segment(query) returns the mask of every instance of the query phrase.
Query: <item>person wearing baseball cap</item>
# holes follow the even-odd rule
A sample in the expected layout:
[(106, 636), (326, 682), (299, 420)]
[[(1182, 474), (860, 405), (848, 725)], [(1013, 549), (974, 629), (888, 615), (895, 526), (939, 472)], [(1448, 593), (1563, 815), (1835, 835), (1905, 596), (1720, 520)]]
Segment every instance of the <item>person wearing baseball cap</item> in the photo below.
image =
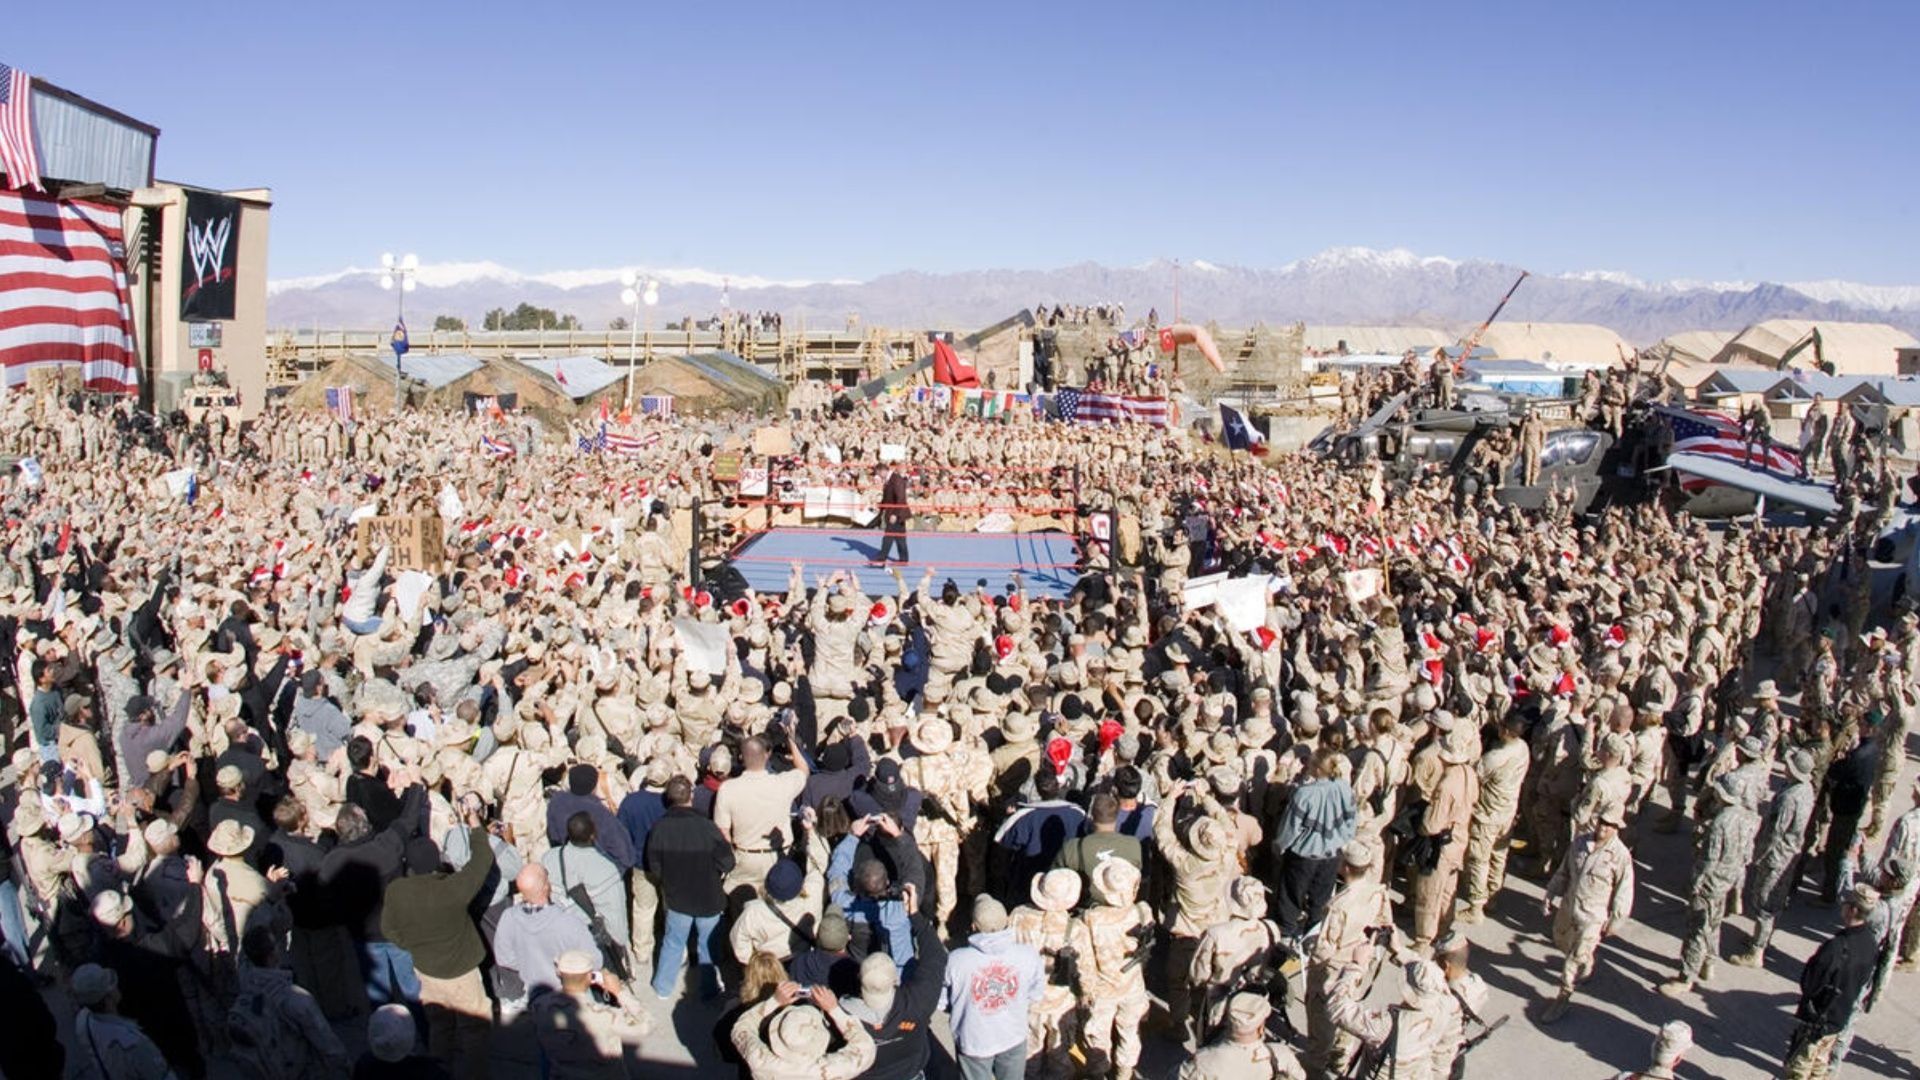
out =
[(79, 1008), (74, 1021), (74, 1038), (81, 1059), (95, 1061), (101, 1075), (115, 1077), (170, 1077), (175, 1075), (168, 1060), (136, 1021), (121, 1015), (120, 1006), (123, 999), (118, 978), (114, 970), (88, 962), (73, 970), (69, 985), (71, 996)]
[(1869, 884), (1856, 884), (1841, 905), (1843, 928), (1824, 942), (1804, 964), (1799, 979), (1801, 995), (1795, 1011), (1796, 1025), (1782, 1074), (1789, 1077), (1823, 1076), (1841, 1032), (1852, 1022), (1878, 961), (1878, 943), (1870, 921), (1883, 902), (1879, 891)]
[(1226, 1026), (1221, 1035), (1200, 1049), (1178, 1074), (1181, 1080), (1210, 1080), (1228, 1077), (1285, 1077), (1304, 1076), (1305, 1072), (1292, 1049), (1282, 1042), (1267, 1039), (1267, 1022), (1273, 1008), (1265, 995), (1241, 990), (1230, 997), (1225, 1006)]

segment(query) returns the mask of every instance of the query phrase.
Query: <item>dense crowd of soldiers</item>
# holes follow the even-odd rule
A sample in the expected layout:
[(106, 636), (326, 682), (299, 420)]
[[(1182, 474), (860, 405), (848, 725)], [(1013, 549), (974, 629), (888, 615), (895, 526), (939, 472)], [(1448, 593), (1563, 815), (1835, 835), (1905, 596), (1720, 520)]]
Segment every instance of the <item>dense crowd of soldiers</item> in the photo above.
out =
[[(975, 587), (966, 568), (907, 567), (886, 595), (794, 565), (786, 592), (722, 594), (689, 576), (673, 513), (728, 497), (711, 473), (717, 449), (758, 420), (645, 420), (638, 456), (577, 453), (528, 422), (408, 412), (348, 427), (312, 414), (134, 440), (131, 415), (13, 398), (5, 438), (35, 462), (7, 480), (0, 611), (10, 656), (4, 995), (25, 1010), (55, 987), (77, 1006), (71, 1039), (0, 1039), (0, 1069), (29, 1076), (61, 1054), (87, 1076), (199, 1076), (217, 1053), (274, 1076), (484, 1075), (499, 1028), (527, 1023), (553, 1076), (615, 1075), (662, 1038), (642, 995), (724, 1009), (717, 1049), (751, 1077), (916, 1077), (927, 1069), (939, 1012), (964, 1076), (1133, 1076), (1147, 1027), (1180, 1044), (1183, 1077), (1445, 1077), (1490, 1019), (1468, 940), (1517, 867), (1547, 882), (1541, 929), (1565, 957), (1544, 1024), (1565, 1013), (1635, 908), (1634, 846), (1648, 830), (1695, 830), (1688, 938), (1667, 995), (1710, 979), (1731, 897), (1757, 924), (1735, 963), (1757, 964), (1803, 878), (1845, 915), (1836, 942), (1809, 960), (1789, 1068), (1810, 1077), (1843, 1055), (1853, 1020), (1920, 948), (1913, 912), (1920, 818), (1898, 786), (1920, 678), (1920, 634), (1910, 610), (1872, 627), (1864, 552), (1848, 532), (1708, 527), (1650, 504), (1583, 518), (1456, 496), (1443, 472), (1397, 479), (1303, 455), (1235, 461), (1178, 430), (958, 418), (898, 406), (795, 421), (796, 458), (857, 470), (897, 444), (914, 463), (964, 469), (988, 502), (1010, 468), (1079, 479), (1136, 529), (1087, 546), (1079, 584), (1065, 597)], [(356, 528), (367, 514), (438, 516), (446, 544), (412, 565)], [(1259, 581), (1264, 613), (1250, 622), (1184, 598), (1191, 577)], [(1646, 1076), (1670, 1075), (1691, 1036), (1662, 1029)], [(1373, 993), (1387, 959), (1398, 995)], [(483, 432), (513, 453), (479, 453)]]

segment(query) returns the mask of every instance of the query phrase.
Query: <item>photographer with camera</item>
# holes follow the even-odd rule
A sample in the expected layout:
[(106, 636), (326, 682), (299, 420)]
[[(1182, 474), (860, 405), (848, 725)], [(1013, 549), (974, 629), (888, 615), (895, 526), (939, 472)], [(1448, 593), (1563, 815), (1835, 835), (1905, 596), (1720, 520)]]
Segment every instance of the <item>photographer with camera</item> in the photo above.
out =
[[(875, 1062), (875, 1043), (863, 1024), (842, 1007), (834, 992), (823, 986), (805, 987), (789, 981), (780, 985), (772, 996), (747, 1010), (735, 1025), (731, 1040), (756, 1080), (848, 1080), (861, 1075)], [(838, 1049), (832, 1049), (835, 1035), (842, 1041)]]
[(594, 954), (585, 950), (568, 950), (553, 963), (560, 987), (539, 996), (531, 1008), (539, 1048), (554, 1077), (623, 1076), (626, 1048), (637, 1044), (651, 1031), (652, 1021), (613, 973), (599, 969)]
[[(890, 815), (878, 814), (855, 819), (848, 834), (836, 845), (826, 871), (830, 902), (843, 912), (850, 926), (863, 926), (869, 935), (868, 952), (884, 948), (894, 959), (896, 966), (904, 969), (913, 958), (913, 941), (909, 916), (918, 909), (925, 864), (911, 838)], [(865, 839), (870, 840), (869, 857), (855, 861)], [(876, 931), (883, 941), (870, 938)]]

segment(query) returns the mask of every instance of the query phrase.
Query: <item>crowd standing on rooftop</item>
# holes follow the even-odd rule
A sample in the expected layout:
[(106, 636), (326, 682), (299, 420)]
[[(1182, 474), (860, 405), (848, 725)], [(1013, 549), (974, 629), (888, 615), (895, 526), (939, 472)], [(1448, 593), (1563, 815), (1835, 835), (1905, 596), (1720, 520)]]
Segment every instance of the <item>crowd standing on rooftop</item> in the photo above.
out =
[[(1904, 744), (1920, 703), (1920, 635), (1911, 609), (1872, 623), (1862, 531), (1706, 527), (1654, 502), (1579, 518), (1559, 497), (1533, 513), (1458, 494), (1444, 471), (1398, 475), (1303, 455), (1232, 459), (1179, 429), (954, 417), (893, 405), (792, 424), (801, 467), (854, 483), (893, 444), (915, 465), (956, 470), (983, 505), (1074, 472), (1138, 530), (1086, 548), (1082, 578), (1066, 598), (977, 588), (963, 568), (905, 567), (885, 595), (794, 565), (786, 591), (722, 596), (689, 577), (668, 525), (676, 511), (719, 498), (714, 454), (749, 418), (641, 420), (651, 439), (637, 455), (579, 454), (519, 423), (412, 411), (344, 428), (329, 416), (274, 413), (247, 428), (142, 426), (126, 404), (102, 411), (17, 394), (6, 403), (3, 440), (35, 462), (6, 479), (0, 619), (9, 683), (0, 993), (24, 1015), (72, 1009), (69, 1039), (49, 1023), (15, 1025), (0, 1047), (7, 1076), (198, 1077), (220, 1056), (265, 1076), (486, 1076), (502, 1028), (527, 1025), (547, 1076), (621, 1076), (667, 1039), (645, 997), (724, 1009), (713, 1049), (752, 1078), (916, 1078), (930, 1068), (938, 1013), (963, 1077), (1134, 1076), (1150, 1030), (1179, 1045), (1183, 1078), (1336, 1077), (1383, 1063), (1399, 1078), (1443, 1077), (1490, 1018), (1469, 939), (1514, 870), (1543, 879), (1559, 989), (1539, 1023), (1578, 1007), (1606, 940), (1636, 916), (1634, 848), (1650, 830), (1694, 831), (1688, 938), (1666, 995), (1712, 980), (1731, 897), (1757, 925), (1733, 963), (1759, 963), (1788, 903), (1839, 903), (1842, 919), (1804, 966), (1799, 1009), (1780, 1024), (1789, 1075), (1826, 1076), (1861, 1013), (1919, 959), (1920, 788), (1901, 788)], [(439, 515), (446, 543), (423, 573), (354, 528), (364, 513)], [(1265, 615), (1250, 627), (1182, 599), (1187, 580), (1213, 570), (1267, 581)], [(1657, 1034), (1645, 1076), (1671, 1076), (1692, 1034), (1673, 1024)], [(476, 453), (483, 432), (516, 452)]]

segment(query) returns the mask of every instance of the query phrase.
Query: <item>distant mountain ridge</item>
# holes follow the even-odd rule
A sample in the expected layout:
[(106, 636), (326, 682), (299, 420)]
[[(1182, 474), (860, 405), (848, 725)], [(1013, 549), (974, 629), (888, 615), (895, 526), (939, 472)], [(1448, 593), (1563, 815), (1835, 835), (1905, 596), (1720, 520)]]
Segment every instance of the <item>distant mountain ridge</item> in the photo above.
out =
[[(786, 281), (692, 269), (644, 270), (661, 283), (661, 304), (651, 313), (656, 328), (687, 315), (707, 317), (728, 303), (737, 310), (782, 312), (789, 325), (843, 325), (850, 314), (869, 326), (972, 329), (1034, 304), (1122, 302), (1135, 318), (1156, 307), (1163, 321), (1172, 317), (1173, 265), (1158, 261), (1124, 268), (1085, 263), (1049, 270), (985, 270), (935, 274), (904, 270), (863, 281)], [(1269, 269), (1224, 266), (1196, 259), (1183, 265), (1179, 275), (1181, 317), (1233, 328), (1290, 322), (1468, 327), (1484, 318), (1520, 271), (1499, 262), (1415, 255), (1411, 251), (1342, 247)], [(1682, 330), (1735, 330), (1769, 318), (1888, 322), (1920, 334), (1920, 287), (1825, 281), (1798, 283), (1650, 283), (1614, 270), (1531, 275), (1502, 316), (1507, 321), (1600, 323), (1641, 345)], [(411, 323), (425, 327), (437, 315), (455, 315), (476, 327), (485, 310), (527, 302), (577, 316), (593, 330), (633, 311), (620, 303), (619, 270), (586, 270), (523, 274), (492, 262), (423, 265), (416, 290), (406, 296)], [(353, 268), (336, 273), (269, 283), (269, 325), (280, 329), (376, 329), (392, 325), (396, 296), (379, 288), (379, 270)]]

